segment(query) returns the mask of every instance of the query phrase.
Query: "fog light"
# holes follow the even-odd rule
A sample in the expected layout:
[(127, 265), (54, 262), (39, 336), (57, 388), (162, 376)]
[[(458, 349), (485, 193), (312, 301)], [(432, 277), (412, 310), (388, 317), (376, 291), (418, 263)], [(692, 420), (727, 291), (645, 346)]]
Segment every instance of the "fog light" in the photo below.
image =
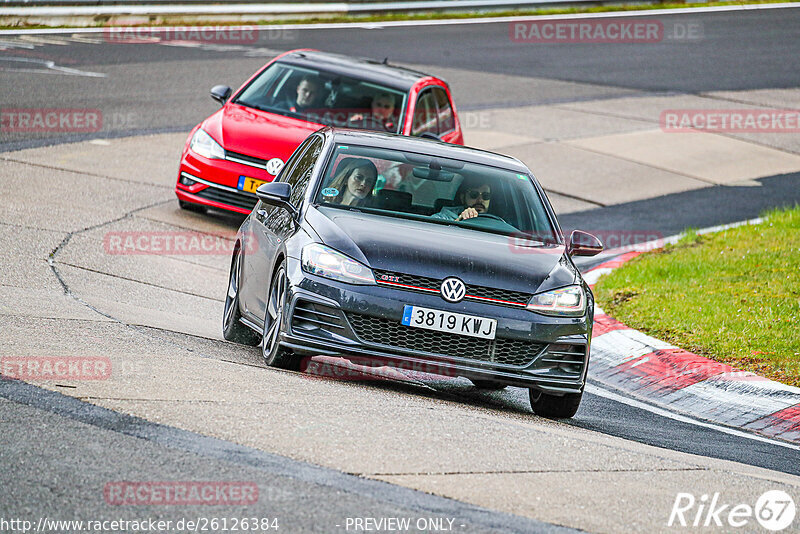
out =
[(180, 183), (185, 186), (191, 186), (197, 183), (193, 180), (189, 178), (184, 174), (182, 174), (180, 178)]

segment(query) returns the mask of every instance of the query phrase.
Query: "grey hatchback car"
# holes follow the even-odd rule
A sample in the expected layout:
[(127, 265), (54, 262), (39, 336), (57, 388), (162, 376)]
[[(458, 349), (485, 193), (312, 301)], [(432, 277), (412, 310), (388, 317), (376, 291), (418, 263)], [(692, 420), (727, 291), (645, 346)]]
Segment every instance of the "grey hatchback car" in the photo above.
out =
[(317, 355), (338, 355), (364, 365), (425, 365), (443, 375), (468, 377), (478, 387), (501, 388), (509, 385), (528, 388), (533, 412), (546, 417), (571, 417), (577, 411), (584, 388), (589, 357), (594, 308), (593, 295), (572, 261), (572, 256), (598, 254), (603, 246), (594, 236), (576, 230), (566, 242), (547, 197), (529, 169), (515, 158), (430, 140), (356, 130), (323, 129), (309, 136), (292, 155), (274, 182), (258, 187), (259, 202), (240, 227), (233, 253), (223, 321), (225, 339), (260, 346), (267, 365), (297, 369), (300, 358)]

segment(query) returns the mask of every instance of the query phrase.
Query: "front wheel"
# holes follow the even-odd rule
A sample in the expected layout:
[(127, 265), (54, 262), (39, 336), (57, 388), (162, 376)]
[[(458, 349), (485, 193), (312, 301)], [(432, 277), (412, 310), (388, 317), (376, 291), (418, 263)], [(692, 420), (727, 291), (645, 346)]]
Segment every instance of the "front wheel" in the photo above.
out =
[(273, 276), (267, 301), (261, 346), (262, 352), (266, 365), (280, 368), (297, 370), (299, 366), (296, 356), (290, 351), (280, 345), (280, 339), (283, 329), (284, 317), (287, 295), (287, 280), (285, 266), (283, 262)]
[(582, 398), (582, 393), (568, 394), (561, 396), (550, 395), (534, 389), (529, 389), (529, 395), (530, 401), (533, 412), (540, 416), (548, 418), (570, 418), (574, 416), (578, 409)]
[(256, 346), (259, 342), (259, 337), (256, 332), (247, 327), (240, 322), (242, 316), (239, 308), (239, 304), (241, 273), (241, 250), (237, 249), (233, 256), (228, 289), (225, 300), (223, 318), (223, 336), (226, 340), (247, 345)]

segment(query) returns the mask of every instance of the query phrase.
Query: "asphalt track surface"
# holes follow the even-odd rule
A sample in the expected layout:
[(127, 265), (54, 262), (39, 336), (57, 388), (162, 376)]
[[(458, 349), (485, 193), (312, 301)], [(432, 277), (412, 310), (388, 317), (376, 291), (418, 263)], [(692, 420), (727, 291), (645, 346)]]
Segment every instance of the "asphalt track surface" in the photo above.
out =
[[(48, 45), (0, 51), (0, 68), (18, 68), (9, 56), (56, 62), (74, 69), (113, 71), (108, 77), (46, 75), (7, 69), (0, 78), (4, 107), (92, 107), (118, 114), (118, 124), (100, 137), (186, 130), (215, 109), (205, 90), (218, 82), (235, 86), (274, 52), (303, 46), (360, 55), (368, 41), (370, 55), (404, 63), (421, 64), (473, 71), (478, 81), (481, 73), (527, 77), (548, 79), (598, 84), (593, 94), (540, 94), (523, 84), (496, 90), (475, 84), (456, 95), (461, 110), (640, 94), (794, 87), (800, 85), (800, 56), (797, 45), (800, 9), (682, 16), (681, 20), (701, 22), (705, 38), (701, 42), (656, 43), (651, 46), (521, 45), (510, 41), (506, 24), (474, 25), (467, 33), (457, 26), (369, 30), (304, 30), (243, 48), (266, 49), (246, 57), (247, 50), (203, 50), (177, 46), (89, 44)], [(65, 466), (83, 466), (81, 484), (90, 487), (110, 479), (145, 474), (199, 480), (209, 473), (226, 473), (225, 478), (255, 480), (273, 491), (266, 505), (281, 509), (298, 530), (327, 531), (355, 509), (360, 516), (423, 515), (456, 516), (469, 519), (470, 531), (561, 531), (552, 526), (373, 481), (369, 481), (125, 416), (18, 383), (0, 381), (0, 423), (3, 462), (10, 466), (57, 453), (48, 464), (39, 466), (46, 475), (32, 475), (22, 485), (16, 472), (0, 469), (0, 481), (27, 514), (46, 515), (42, 502), (56, 494), (65, 514), (105, 517), (103, 501), (68, 500), (58, 488), (73, 472)], [(670, 235), (689, 227), (709, 226), (757, 216), (764, 208), (800, 201), (796, 175), (761, 179), (762, 188), (715, 187), (561, 216), (562, 226), (572, 229), (591, 219), (594, 227), (649, 227)], [(588, 393), (571, 425), (682, 452), (735, 461), (791, 474), (800, 474), (798, 451), (680, 422)], [(0, 151), (69, 141), (82, 136), (10, 136), (0, 132)], [(465, 397), (463, 402), (493, 405), (492, 396)], [(49, 478), (40, 495), (23, 491)], [(34, 427), (21, 427), (22, 421), (38, 421)], [(179, 511), (167, 510), (164, 517), (178, 517)], [(97, 451), (96, 458), (78, 451)], [(524, 404), (523, 391), (513, 393)], [(37, 442), (35, 451), (25, 443)], [(445, 386), (438, 392), (450, 395)], [(164, 466), (173, 466), (166, 476)]]
[[(483, 83), (459, 84), (455, 97), (460, 110), (554, 103), (615, 96), (678, 93), (701, 94), (705, 92), (796, 87), (800, 76), (797, 30), (800, 25), (800, 8), (770, 10), (661, 16), (666, 26), (698, 24), (703, 38), (640, 44), (525, 44), (511, 41), (508, 23), (342, 30), (334, 29), (261, 31), (256, 43), (212, 43), (204, 47), (162, 46), (147, 44), (108, 44), (103, 34), (79, 34), (86, 43), (46, 44), (58, 39), (46, 36), (25, 41), (31, 48), (0, 49), (0, 88), (3, 92), (3, 107), (47, 107), (57, 100), (63, 107), (100, 108), (106, 115), (105, 135), (187, 130), (216, 109), (206, 90), (220, 82), (235, 88), (277, 52), (303, 47), (390, 60), (402, 64), (428, 65), (474, 72), (476, 82), (489, 73), (501, 78), (483, 78)], [(36, 135), (11, 135), (0, 133), (0, 151), (37, 145)], [(575, 92), (536, 84), (539, 79), (589, 84)], [(84, 75), (60, 76), (44, 65), (49, 60), (58, 66), (85, 71)], [(20, 69), (51, 70), (50, 83)], [(90, 77), (95, 70), (107, 74), (106, 78)], [(522, 77), (504, 83), (502, 76)], [(8, 38), (0, 35), (0, 47)]]

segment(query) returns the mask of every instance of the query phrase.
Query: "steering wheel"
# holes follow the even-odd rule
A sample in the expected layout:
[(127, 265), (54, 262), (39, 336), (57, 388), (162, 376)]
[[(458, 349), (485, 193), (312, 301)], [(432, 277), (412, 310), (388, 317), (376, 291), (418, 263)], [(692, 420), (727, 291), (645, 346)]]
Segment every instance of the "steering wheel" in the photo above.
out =
[(496, 215), (488, 213), (480, 213), (479, 212), (478, 217), (484, 217), (496, 220), (498, 220), (505, 223), (506, 221), (502, 218)]

